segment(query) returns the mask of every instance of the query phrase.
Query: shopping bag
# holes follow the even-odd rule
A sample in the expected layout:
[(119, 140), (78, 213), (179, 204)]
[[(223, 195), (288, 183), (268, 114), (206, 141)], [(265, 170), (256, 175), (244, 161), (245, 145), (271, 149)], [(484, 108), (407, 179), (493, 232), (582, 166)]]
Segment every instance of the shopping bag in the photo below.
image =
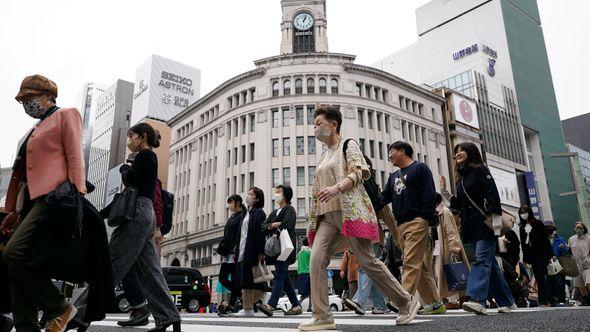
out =
[(289, 233), (286, 229), (285, 229), (281, 231), (279, 239), (280, 241), (280, 254), (277, 260), (282, 261), (286, 261), (291, 253), (293, 252), (294, 248), (294, 246), (291, 240)]
[(548, 265), (547, 269), (549, 277), (550, 276), (556, 275), (559, 273), (563, 270), (563, 268), (557, 259), (553, 258), (552, 258)]
[(558, 258), (558, 260), (563, 269), (563, 273), (565, 276), (572, 277), (576, 277), (580, 276), (580, 272), (577, 265), (576, 261), (571, 257), (567, 256), (562, 256)]
[(272, 273), (268, 267), (262, 262), (261, 262), (256, 266), (252, 267), (252, 272), (254, 283), (264, 283), (273, 279), (274, 279), (274, 277)]
[(269, 237), (268, 237), (265, 243), (265, 252), (266, 256), (271, 257), (275, 257), (281, 253), (281, 249), (280, 242), (276, 234), (273, 234)]
[(469, 271), (468, 265), (462, 262), (453, 261), (449, 264), (442, 265), (447, 283), (448, 289), (451, 292), (463, 291), (466, 290), (468, 281)]

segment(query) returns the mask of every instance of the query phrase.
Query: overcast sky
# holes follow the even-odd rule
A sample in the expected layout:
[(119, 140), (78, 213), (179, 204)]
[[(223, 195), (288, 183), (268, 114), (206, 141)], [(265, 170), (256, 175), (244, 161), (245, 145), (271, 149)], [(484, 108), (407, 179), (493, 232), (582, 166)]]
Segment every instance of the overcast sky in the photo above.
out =
[[(201, 69), (202, 73), (201, 97), (229, 78), (253, 68), (253, 60), (279, 54), (281, 13), (280, 0), (152, 1), (104, 0), (100, 1), (66, 0), (41, 1), (0, 0), (0, 107), (2, 114), (0, 125), (0, 165), (6, 167), (12, 163), (18, 141), (35, 121), (28, 117), (14, 99), (23, 77), (39, 72), (55, 81), (59, 87), (58, 104), (63, 107), (76, 105), (77, 96), (85, 82), (99, 82), (109, 85), (119, 78), (133, 82), (136, 69), (152, 52)], [(368, 65), (416, 41), (415, 9), (429, 0), (327, 0), (328, 38), (330, 51), (357, 55), (357, 63)], [(590, 70), (590, 29), (587, 23), (590, 2), (586, 0), (538, 0), (560, 112), (562, 119), (585, 113), (590, 111), (584, 102)]]

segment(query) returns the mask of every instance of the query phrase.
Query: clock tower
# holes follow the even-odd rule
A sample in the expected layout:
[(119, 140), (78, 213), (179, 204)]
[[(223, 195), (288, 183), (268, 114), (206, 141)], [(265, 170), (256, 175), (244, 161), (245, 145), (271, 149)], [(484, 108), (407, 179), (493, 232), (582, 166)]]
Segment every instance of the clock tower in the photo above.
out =
[(328, 47), (326, 29), (326, 0), (281, 0), (282, 12), (283, 14), (281, 26), (282, 37), (281, 48), (281, 54), (296, 53), (321, 52), (328, 52)]

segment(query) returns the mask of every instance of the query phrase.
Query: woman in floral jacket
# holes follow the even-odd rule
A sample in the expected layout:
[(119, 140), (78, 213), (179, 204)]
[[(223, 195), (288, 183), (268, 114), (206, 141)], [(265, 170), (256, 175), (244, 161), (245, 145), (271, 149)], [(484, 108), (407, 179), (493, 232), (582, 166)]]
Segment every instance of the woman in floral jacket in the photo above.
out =
[[(328, 283), (326, 271), (332, 255), (345, 248), (351, 249), (356, 255), (360, 265), (383, 293), (399, 308), (398, 325), (410, 324), (420, 306), (417, 300), (405, 291), (383, 263), (373, 255), (372, 243), (380, 240), (376, 216), (362, 182), (370, 177), (370, 171), (356, 142), (350, 141), (347, 145), (347, 150), (343, 151), (344, 141), (340, 134), (342, 115), (338, 108), (331, 106), (319, 106), (315, 113), (315, 138), (327, 145), (327, 149), (320, 159), (314, 180), (308, 239), (312, 247), (310, 269), (312, 294), (311, 298), (313, 310), (312, 321), (298, 325), (302, 331), (336, 328), (328, 300)], [(338, 244), (345, 244), (344, 248)]]

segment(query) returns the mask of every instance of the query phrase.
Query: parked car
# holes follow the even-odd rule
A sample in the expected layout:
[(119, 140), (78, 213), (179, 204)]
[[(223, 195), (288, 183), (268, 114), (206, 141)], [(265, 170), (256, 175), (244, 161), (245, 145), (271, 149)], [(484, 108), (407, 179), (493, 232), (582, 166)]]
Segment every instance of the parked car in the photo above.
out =
[[(341, 298), (337, 295), (330, 295), (329, 300), (330, 310), (334, 312), (343, 311), (344, 307)], [(292, 307), (288, 297), (284, 297), (280, 298), (277, 305), (277, 309), (280, 309), (286, 312)], [(302, 296), (298, 295), (298, 299), (300, 300), (302, 309), (305, 313), (307, 311), (310, 305), (310, 299), (309, 297), (305, 299), (301, 302), (301, 297)]]
[[(204, 279), (199, 271), (193, 268), (173, 267), (163, 267), (162, 270), (170, 291), (170, 295), (173, 301), (179, 310), (184, 309), (190, 313), (194, 313), (198, 312), (200, 308), (209, 306), (211, 302), (211, 296), (209, 286), (205, 283)], [(123, 287), (120, 285), (115, 288), (116, 299), (114, 311), (124, 313), (128, 311), (130, 306), (125, 296)]]

